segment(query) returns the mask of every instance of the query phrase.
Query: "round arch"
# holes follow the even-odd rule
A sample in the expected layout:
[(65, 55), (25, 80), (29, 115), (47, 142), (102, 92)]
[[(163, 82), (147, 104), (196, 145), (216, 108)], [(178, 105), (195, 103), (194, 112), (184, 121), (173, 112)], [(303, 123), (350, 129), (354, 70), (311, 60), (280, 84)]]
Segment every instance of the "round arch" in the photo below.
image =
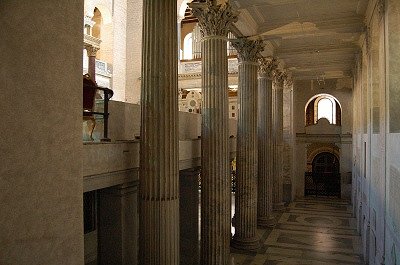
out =
[(97, 8), (100, 12), (102, 16), (103, 24), (104, 25), (106, 25), (112, 23), (113, 19), (112, 18), (112, 14), (111, 10), (107, 7), (107, 3), (104, 1), (85, 1), (85, 15), (90, 16), (88, 17), (93, 17), (95, 8)]
[[(306, 126), (316, 124), (320, 117), (317, 116), (319, 116), (319, 112), (318, 108), (321, 100), (321, 104), (325, 99), (327, 99), (332, 103), (331, 114), (332, 115), (331, 119), (331, 123), (337, 125), (341, 125), (341, 118), (342, 108), (341, 104), (337, 98), (329, 94), (317, 94), (310, 98), (307, 102), (305, 106), (304, 112), (305, 114), (304, 119), (305, 117), (305, 124)], [(324, 117), (323, 115), (321, 118)]]
[(185, 12), (187, 8), (188, 3), (190, 3), (193, 1), (191, 0), (179, 0), (177, 1), (177, 5), (178, 11), (177, 9), (178, 19), (183, 19), (185, 16)]

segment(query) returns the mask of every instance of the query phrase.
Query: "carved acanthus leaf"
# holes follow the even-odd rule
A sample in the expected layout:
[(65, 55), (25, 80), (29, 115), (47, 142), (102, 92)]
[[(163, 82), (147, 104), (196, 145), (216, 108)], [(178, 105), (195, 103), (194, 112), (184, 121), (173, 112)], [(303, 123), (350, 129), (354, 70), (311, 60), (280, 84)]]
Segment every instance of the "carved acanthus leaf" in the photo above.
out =
[(264, 58), (259, 59), (259, 70), (258, 72), (260, 76), (264, 76), (268, 77), (272, 79), (274, 76), (274, 72), (278, 67), (278, 62), (276, 58), (271, 57), (267, 58), (263, 57)]
[(193, 15), (199, 20), (199, 24), (201, 32), (203, 37), (208, 36), (222, 36), (227, 37), (230, 30), (231, 25), (237, 21), (239, 13), (232, 8), (229, 3), (222, 5), (216, 5), (209, 2), (205, 3), (190, 3), (189, 6), (192, 10)]
[(95, 57), (97, 53), (97, 52), (100, 48), (99, 47), (95, 47), (91, 45), (87, 44), (84, 44), (84, 48), (86, 49), (87, 53), (88, 56), (90, 57), (94, 56)]
[(286, 71), (282, 69), (276, 69), (278, 70), (274, 71), (274, 83), (278, 85), (283, 86), (285, 80), (287, 79), (288, 75)]
[(241, 38), (231, 41), (233, 47), (237, 50), (238, 54), (239, 61), (242, 62), (257, 62), (259, 58), (259, 54), (264, 50), (264, 45), (262, 41), (260, 40), (252, 40), (245, 38)]

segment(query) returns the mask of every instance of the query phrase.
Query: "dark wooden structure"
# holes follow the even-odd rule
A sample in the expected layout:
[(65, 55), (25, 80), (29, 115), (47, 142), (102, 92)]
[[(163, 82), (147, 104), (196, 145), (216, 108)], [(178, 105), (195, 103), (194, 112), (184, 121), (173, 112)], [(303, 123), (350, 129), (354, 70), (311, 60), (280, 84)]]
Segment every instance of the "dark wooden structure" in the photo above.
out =
[[(109, 115), (108, 108), (108, 104), (110, 99), (113, 95), (113, 91), (111, 89), (97, 86), (97, 84), (91, 79), (90, 75), (87, 74), (83, 76), (83, 120), (91, 120), (92, 122), (90, 137), (93, 141), (93, 133), (96, 123), (95, 115), (99, 115), (103, 116), (104, 122), (104, 129), (102, 141), (111, 141), (108, 137), (108, 119)], [(103, 91), (104, 95), (104, 112), (95, 112), (95, 102), (98, 91)]]

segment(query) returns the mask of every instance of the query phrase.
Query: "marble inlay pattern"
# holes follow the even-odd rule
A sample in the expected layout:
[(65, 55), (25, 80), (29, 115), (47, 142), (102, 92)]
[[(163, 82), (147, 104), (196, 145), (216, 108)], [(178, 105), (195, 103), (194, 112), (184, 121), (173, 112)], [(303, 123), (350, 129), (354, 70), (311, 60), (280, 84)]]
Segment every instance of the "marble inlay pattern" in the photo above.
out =
[(354, 220), (351, 216), (351, 205), (347, 202), (339, 200), (329, 199), (301, 199), (291, 203), (285, 212), (276, 217), (277, 221), (277, 226), (272, 229), (258, 229), (257, 233), (261, 240), (261, 247), (257, 252), (245, 251), (231, 250), (232, 265), (293, 265), (297, 264), (302, 265), (325, 265), (338, 264), (343, 265), (362, 264), (361, 243), (360, 238), (357, 234)]

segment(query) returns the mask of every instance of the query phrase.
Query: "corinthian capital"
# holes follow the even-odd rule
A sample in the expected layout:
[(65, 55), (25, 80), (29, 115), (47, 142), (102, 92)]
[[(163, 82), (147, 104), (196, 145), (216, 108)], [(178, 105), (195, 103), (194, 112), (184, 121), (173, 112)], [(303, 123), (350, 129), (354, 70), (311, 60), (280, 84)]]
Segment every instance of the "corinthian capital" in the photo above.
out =
[(246, 38), (240, 38), (232, 41), (231, 42), (233, 47), (237, 50), (240, 63), (241, 62), (257, 62), (259, 57), (259, 53), (263, 51), (264, 50), (264, 46), (261, 40), (255, 40), (257, 41), (250, 40)]
[(263, 57), (264, 58), (259, 59), (259, 68), (258, 72), (260, 76), (265, 77), (271, 78), (272, 79), (274, 75), (274, 70), (275, 72), (278, 66), (278, 62), (276, 58), (271, 57), (267, 58)]
[(288, 88), (290, 88), (293, 84), (293, 78), (291, 74), (288, 74), (284, 81), (284, 86)]
[(288, 73), (285, 70), (281, 69), (277, 69), (275, 72), (274, 78), (274, 82), (276, 85), (283, 86), (285, 81), (288, 77)]
[(231, 7), (229, 3), (222, 5), (216, 5), (208, 2), (206, 3), (190, 3), (189, 6), (192, 10), (194, 16), (198, 18), (199, 22), (200, 29), (203, 36), (220, 36), (227, 37), (230, 30), (231, 25), (238, 20), (238, 12)]
[(86, 49), (87, 53), (87, 54), (89, 57), (93, 56), (95, 57), (97, 53), (97, 52), (99, 49), (98, 47), (94, 47), (94, 46), (88, 44), (84, 44), (84, 48)]

